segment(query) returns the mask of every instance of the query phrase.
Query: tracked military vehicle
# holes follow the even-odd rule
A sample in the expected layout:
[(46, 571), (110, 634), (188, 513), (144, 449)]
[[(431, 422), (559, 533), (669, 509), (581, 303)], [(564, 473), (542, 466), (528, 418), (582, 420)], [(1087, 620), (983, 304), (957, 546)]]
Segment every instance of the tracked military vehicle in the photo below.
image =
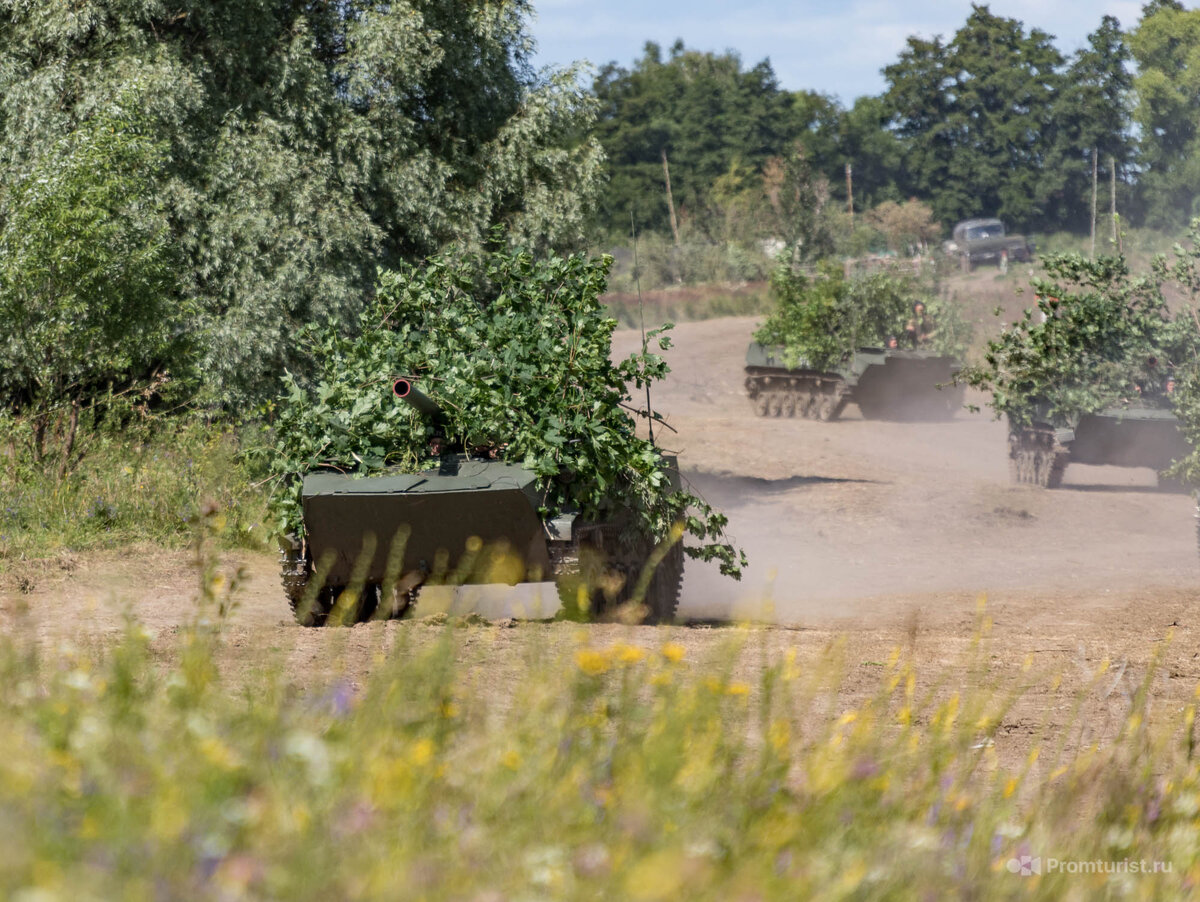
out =
[(857, 404), (864, 418), (903, 420), (943, 420), (952, 418), (963, 402), (964, 387), (952, 384), (962, 365), (954, 358), (933, 351), (861, 347), (846, 355), (834, 371), (811, 369), (802, 359), (789, 366), (783, 348), (752, 342), (747, 349), (745, 389), (758, 416), (797, 416), (826, 421), (835, 420), (849, 403)]
[[(416, 473), (393, 472), (361, 477), (334, 471), (308, 473), (302, 483), (304, 538), (287, 540), (283, 552), (283, 584), (298, 622), (305, 625), (438, 613), (479, 613), (485, 616), (553, 617), (562, 605), (600, 612), (639, 597), (652, 621), (671, 620), (676, 608), (684, 566), (681, 542), (659, 547), (633, 526), (633, 518), (618, 510), (604, 522), (592, 522), (569, 510), (548, 520), (539, 513), (545, 500), (534, 472), (498, 458), (498, 448), (470, 449), (447, 447), (436, 432), (427, 467)], [(444, 419), (438, 406), (405, 378), (393, 383), (395, 398), (414, 407), (440, 427)], [(676, 489), (680, 483), (676, 460), (664, 456), (668, 479)]]
[(1014, 482), (1052, 488), (1060, 487), (1067, 466), (1071, 463), (1128, 467), (1148, 467), (1160, 472), (1191, 451), (1174, 413), (1169, 407), (1143, 403), (1107, 408), (1095, 413), (1082, 415), (1058, 426), (1051, 425), (1045, 411), (1028, 426), (1010, 426), (1009, 439), (1010, 474)]

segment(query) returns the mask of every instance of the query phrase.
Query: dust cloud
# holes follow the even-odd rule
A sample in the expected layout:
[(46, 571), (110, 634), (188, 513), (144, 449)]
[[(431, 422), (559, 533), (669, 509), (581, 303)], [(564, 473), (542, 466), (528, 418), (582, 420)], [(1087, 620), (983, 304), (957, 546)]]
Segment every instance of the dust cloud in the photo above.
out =
[[(1158, 585), (1200, 587), (1192, 502), (1187, 494), (1158, 491), (1152, 469), (1070, 465), (1063, 488), (1053, 492), (1009, 482), (1005, 426), (986, 412), (961, 411), (951, 422), (903, 423), (862, 419), (854, 405), (835, 423), (755, 417), (743, 393), (742, 357), (756, 321), (748, 318), (683, 324), (675, 328), (675, 347), (667, 353), (673, 372), (651, 400), (673, 428), (659, 443), (680, 453), (681, 468), (692, 487), (729, 516), (729, 534), (752, 561), (740, 583), (721, 577), (714, 565), (688, 561), (680, 617), (701, 620), (758, 617), (789, 624), (826, 625), (882, 617), (892, 619), (906, 606), (971, 605), (978, 594), (1023, 590), (1112, 593)], [(634, 349), (638, 334), (619, 332), (614, 342), (618, 355)]]

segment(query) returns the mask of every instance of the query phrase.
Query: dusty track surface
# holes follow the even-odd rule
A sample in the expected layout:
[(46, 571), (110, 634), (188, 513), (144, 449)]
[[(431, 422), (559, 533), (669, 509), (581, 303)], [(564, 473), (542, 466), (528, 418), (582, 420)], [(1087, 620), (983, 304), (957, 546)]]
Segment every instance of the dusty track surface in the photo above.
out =
[[(949, 613), (949, 598), (987, 593), (995, 599), (1042, 593), (1091, 599), (1089, 606), (1132, 589), (1200, 589), (1192, 500), (1188, 495), (1158, 491), (1152, 470), (1070, 466), (1062, 490), (1048, 491), (1009, 483), (1005, 426), (986, 412), (964, 412), (946, 423), (901, 423), (863, 420), (852, 405), (837, 423), (755, 417), (742, 391), (741, 356), (756, 321), (735, 319), (687, 324), (677, 328), (670, 382), (651, 399), (677, 432), (662, 439), (677, 449), (696, 489), (730, 514), (732, 535), (753, 557), (743, 585), (715, 579), (711, 571), (695, 566), (689, 571), (683, 613), (695, 617), (726, 617), (740, 605), (750, 612), (765, 595), (773, 599), (772, 618), (789, 624), (848, 626), (890, 622), (920, 608), (935, 616)], [(636, 333), (619, 333), (618, 352), (634, 351), (641, 341)]]
[[(836, 635), (846, 636), (846, 694), (870, 691), (891, 648), (908, 646), (928, 675), (961, 672), (982, 594), (994, 626), (986, 653), (993, 674), (1014, 669), (1031, 654), (1037, 673), (1064, 675), (1062, 689), (1031, 694), (1006, 723), (1010, 753), (1017, 755), (1041, 723), (1053, 726), (1076, 688), (1106, 659), (1114, 661), (1114, 679), (1089, 707), (1089, 724), (1108, 724), (1157, 649), (1166, 649), (1155, 691), (1171, 706), (1190, 696), (1200, 676), (1200, 581), (1191, 498), (1158, 491), (1150, 471), (1070, 467), (1064, 488), (1052, 492), (1009, 484), (1003, 426), (984, 413), (962, 413), (951, 422), (931, 424), (863, 421), (852, 406), (838, 423), (756, 418), (742, 392), (741, 358), (755, 321), (727, 318), (678, 326), (670, 379), (652, 398), (674, 429), (661, 443), (678, 451), (691, 484), (730, 514), (730, 532), (753, 561), (741, 584), (720, 578), (713, 567), (689, 564), (680, 616), (689, 620), (726, 622), (746, 616), (800, 629), (769, 629), (767, 642), (815, 656)], [(126, 609), (154, 632), (169, 655), (175, 629), (193, 616), (197, 577), (188, 553), (134, 548), (120, 554), (94, 554), (14, 568), (0, 582), (0, 629), (34, 631), (51, 645), (68, 636), (93, 640), (119, 632)], [(247, 578), (232, 619), (227, 665), (233, 677), (276, 665), (301, 687), (323, 676), (360, 681), (376, 653), (393, 648), (399, 635), (420, 639), (436, 631), (420, 625), (372, 624), (349, 630), (306, 630), (294, 625), (279, 587), (273, 555), (245, 554), (226, 563), (244, 566)], [(526, 624), (510, 629), (482, 627), (464, 630), (464, 644), (500, 687), (519, 676), (528, 656), (565, 652), (579, 640), (579, 627), (569, 624)], [(726, 628), (594, 626), (588, 628), (588, 641), (683, 642), (690, 660), (699, 661), (732, 635)], [(622, 331), (615, 342), (618, 355), (639, 347), (639, 334)]]

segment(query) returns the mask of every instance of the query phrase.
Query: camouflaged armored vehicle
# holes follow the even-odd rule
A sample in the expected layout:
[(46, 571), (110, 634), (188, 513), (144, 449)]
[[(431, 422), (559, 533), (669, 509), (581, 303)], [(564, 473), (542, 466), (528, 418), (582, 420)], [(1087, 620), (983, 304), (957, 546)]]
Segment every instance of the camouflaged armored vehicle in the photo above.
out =
[[(661, 547), (632, 527), (632, 518), (617, 511), (605, 522), (591, 522), (570, 511), (548, 520), (539, 515), (544, 499), (534, 472), (497, 458), (495, 449), (435, 448), (426, 468), (416, 473), (395, 472), (361, 477), (334, 471), (308, 473), (302, 483), (304, 538), (284, 543), (282, 582), (297, 620), (304, 625), (441, 613), (541, 619), (555, 616), (563, 605), (599, 613), (633, 599), (645, 605), (647, 620), (671, 620), (677, 605), (685, 558), (680, 541)], [(392, 387), (396, 396), (436, 422), (442, 419), (438, 406), (402, 378)], [(678, 489), (680, 482), (675, 458), (663, 457), (671, 484)]]
[(962, 365), (954, 358), (933, 351), (862, 347), (846, 355), (840, 366), (830, 372), (811, 369), (802, 359), (789, 366), (784, 349), (752, 342), (746, 352), (745, 389), (758, 416), (797, 416), (826, 421), (835, 420), (849, 403), (857, 404), (864, 418), (900, 420), (950, 420), (963, 403), (964, 387), (952, 384)]
[(1014, 482), (1052, 488), (1060, 487), (1067, 466), (1071, 463), (1128, 467), (1148, 467), (1160, 472), (1189, 452), (1190, 447), (1179, 428), (1179, 421), (1169, 407), (1145, 403), (1106, 408), (1096, 413), (1082, 415), (1072, 422), (1054, 426), (1044, 412), (1030, 426), (1010, 426), (1009, 439), (1010, 473)]

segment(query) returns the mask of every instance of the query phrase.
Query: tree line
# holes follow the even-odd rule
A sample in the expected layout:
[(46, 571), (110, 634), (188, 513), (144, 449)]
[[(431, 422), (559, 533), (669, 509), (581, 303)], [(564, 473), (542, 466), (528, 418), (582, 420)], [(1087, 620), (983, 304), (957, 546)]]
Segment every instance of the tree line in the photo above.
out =
[(978, 5), (950, 40), (913, 38), (886, 72), (888, 90), (848, 107), (814, 91), (782, 91), (767, 61), (746, 69), (737, 56), (650, 45), (631, 69), (606, 65), (586, 87), (581, 69), (534, 70), (529, 0), (250, 0), (235, 5), (186, 0), (33, 0), (0, 4), (0, 396), (9, 415), (32, 416), (34, 451), (57, 437), (68, 449), (81, 419), (102, 417), (99, 406), (152, 398), (222, 410), (247, 411), (277, 395), (285, 372), (303, 375), (312, 365), (296, 335), (313, 322), (353, 333), (385, 272), (443, 253), (479, 259), (507, 246), (543, 254), (609, 247), (633, 226), (662, 236), (697, 235), (730, 261), (740, 247), (768, 239), (817, 257), (830, 247), (831, 220), (865, 210), (896, 243), (921, 246), (956, 218), (987, 212), (1031, 229), (1086, 228), (1092, 155), (1114, 170), (1121, 214), (1138, 223), (1172, 227), (1186, 221), (1200, 192), (1199, 77), (1188, 62), (1200, 45), (1200, 15), (1171, 0), (1153, 0), (1131, 31), (1104, 17), (1084, 48), (1068, 60), (1054, 48), (1049, 35)]
[(972, 216), (995, 215), (1026, 231), (1089, 231), (1094, 176), (1103, 183), (1103, 205), (1115, 187), (1118, 209), (1127, 222), (1159, 228), (1181, 228), (1198, 212), (1200, 77), (1188, 62), (1200, 49), (1200, 10), (1187, 10), (1176, 0), (1150, 0), (1135, 26), (1125, 31), (1114, 17), (1104, 15), (1079, 51), (1064, 57), (1048, 33), (975, 4), (963, 25), (949, 38), (910, 37), (898, 58), (883, 70), (887, 89), (845, 107), (827, 94), (781, 89), (767, 60), (746, 70), (735, 53), (714, 54), (690, 50), (680, 41), (666, 51), (652, 43), (629, 69), (610, 63), (599, 72), (591, 87), (601, 106), (596, 132), (608, 158), (610, 177), (599, 206), (598, 225), (610, 234), (629, 231), (630, 212), (648, 228), (669, 233), (673, 214), (716, 240), (739, 209), (763, 211), (745, 224), (744, 232), (777, 236), (795, 217), (776, 202), (781, 172), (802, 169), (818, 179), (823, 195), (804, 199), (809, 210), (823, 202), (860, 211), (917, 197), (944, 226)]

